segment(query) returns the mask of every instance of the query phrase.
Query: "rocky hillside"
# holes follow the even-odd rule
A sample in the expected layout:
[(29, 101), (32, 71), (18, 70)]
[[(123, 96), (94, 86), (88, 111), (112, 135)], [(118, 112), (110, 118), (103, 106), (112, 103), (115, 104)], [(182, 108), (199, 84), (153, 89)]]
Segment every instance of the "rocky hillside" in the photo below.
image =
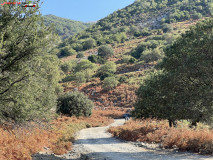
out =
[(128, 6), (123, 9), (116, 11), (105, 18), (101, 19), (94, 25), (74, 36), (67, 41), (64, 45), (68, 45), (74, 43), (81, 43), (90, 38), (95, 40), (97, 46), (104, 44), (120, 43), (128, 40), (132, 38), (142, 36), (146, 36), (150, 34), (150, 30), (157, 29), (162, 29), (165, 24), (169, 24), (188, 20), (193, 19), (195, 20), (203, 17), (210, 16), (212, 12), (212, 2), (209, 0), (174, 0), (137, 0), (132, 4)]

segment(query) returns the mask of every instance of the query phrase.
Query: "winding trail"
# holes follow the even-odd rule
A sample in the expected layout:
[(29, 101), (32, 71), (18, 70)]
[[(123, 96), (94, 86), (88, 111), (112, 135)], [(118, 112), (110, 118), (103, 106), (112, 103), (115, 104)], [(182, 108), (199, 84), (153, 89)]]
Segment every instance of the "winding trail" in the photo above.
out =
[(105, 131), (111, 126), (116, 126), (123, 125), (124, 121), (123, 119), (121, 120), (115, 120), (115, 122), (109, 126), (105, 127), (101, 127), (84, 129), (80, 131), (76, 141), (75, 144), (75, 148), (78, 147), (83, 148), (86, 153), (86, 159), (99, 160), (213, 160), (213, 156), (203, 156), (191, 153), (181, 152), (164, 151), (154, 150), (150, 150), (135, 146), (134, 144), (114, 138), (108, 133)]

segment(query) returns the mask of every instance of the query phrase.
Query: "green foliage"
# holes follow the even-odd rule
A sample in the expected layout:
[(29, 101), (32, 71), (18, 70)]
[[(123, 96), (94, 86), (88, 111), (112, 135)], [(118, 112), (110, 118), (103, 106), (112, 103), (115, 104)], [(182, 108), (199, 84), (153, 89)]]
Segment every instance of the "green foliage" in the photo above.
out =
[(59, 17), (52, 15), (45, 15), (47, 16), (43, 16), (44, 20), (44, 24), (47, 26), (54, 24), (55, 26), (56, 31), (62, 39), (65, 39), (79, 32), (84, 30), (93, 24), (94, 23), (84, 23), (67, 19)]
[(117, 81), (115, 77), (108, 77), (104, 79), (103, 84), (102, 86), (104, 90), (110, 90), (116, 87), (117, 86), (119, 82)]
[(75, 68), (77, 64), (78, 63), (74, 60), (70, 60), (72, 61), (65, 62), (60, 65), (61, 70), (65, 73), (70, 72), (74, 69), (72, 68)]
[(130, 63), (132, 64), (136, 62), (136, 59), (133, 57), (132, 56), (129, 60), (129, 64)]
[(128, 77), (126, 76), (121, 76), (119, 79), (120, 84), (121, 83), (125, 83), (127, 81)]
[(91, 38), (83, 42), (83, 49), (85, 49), (85, 50), (93, 48), (95, 45), (96, 47), (96, 43), (94, 39)]
[[(92, 38), (96, 40), (98, 46), (107, 44), (120, 43), (132, 38), (142, 36), (149, 36), (153, 33), (151, 29), (159, 29), (162, 22), (163, 23), (169, 23), (179, 22), (192, 19), (195, 19), (208, 16), (212, 14), (212, 1), (208, 0), (196, 0), (198, 1), (190, 0), (180, 0), (182, 1), (174, 0), (157, 0), (153, 1), (147, 0), (137, 0), (132, 4), (107, 16), (107, 17), (100, 20), (95, 24), (91, 26), (87, 29), (71, 37), (67, 42), (67, 44), (72, 44), (74, 39), (80, 42), (82, 42), (88, 38)], [(156, 23), (150, 23), (151, 19), (158, 19)], [(168, 32), (172, 29), (167, 27), (163, 29)], [(160, 28), (159, 33), (161, 32)], [(161, 17), (166, 16), (163, 18)]]
[(88, 82), (90, 80), (97, 69), (96, 65), (91, 62), (87, 60), (81, 60), (80, 62), (76, 64), (77, 63), (73, 63), (72, 70), (73, 72), (69, 75), (65, 77), (62, 81), (65, 82), (72, 81), (76, 82), (76, 83), (78, 86), (83, 83)]
[(131, 51), (131, 54), (134, 58), (139, 59), (145, 50), (150, 49), (154, 49), (158, 47), (156, 46), (158, 46), (160, 42), (155, 40), (151, 40), (147, 42), (143, 42), (140, 44), (135, 48)]
[(60, 79), (59, 62), (58, 58), (49, 54), (48, 51), (52, 50), (53, 46), (56, 44), (57, 36), (54, 35), (51, 28), (44, 26), (38, 8), (29, 9), (25, 9), (15, 6), (3, 5), (0, 10), (0, 51), (0, 103), (0, 122), (5, 121), (20, 122), (33, 120), (37, 119), (37, 120), (48, 116), (50, 109), (56, 107), (56, 98), (60, 91), (58, 83)]
[(84, 53), (81, 52), (77, 54), (76, 57), (77, 58), (83, 58), (84, 57)]
[(74, 70), (75, 72), (79, 72), (83, 71), (87, 69), (95, 70), (96, 69), (96, 65), (88, 60), (81, 60), (76, 66)]
[(118, 62), (121, 63), (128, 63), (126, 64), (131, 63), (132, 64), (136, 62), (136, 59), (134, 57), (127, 55), (123, 56), (122, 59)]
[(87, 117), (91, 115), (92, 113), (92, 109), (94, 106), (93, 102), (92, 101), (88, 99), (89, 98), (82, 93), (80, 92), (75, 91), (77, 92), (70, 92), (65, 94), (58, 99), (58, 101), (57, 112), (60, 113), (70, 116), (77, 116), (77, 117), (81, 116), (85, 116)]
[(140, 60), (145, 61), (147, 63), (160, 60), (162, 57), (163, 51), (162, 51), (157, 48), (155, 49), (153, 49), (145, 50), (141, 56)]
[(126, 55), (124, 55), (120, 61), (120, 63), (129, 63), (129, 61), (131, 57), (132, 56)]
[(107, 45), (103, 45), (99, 47), (98, 52), (98, 56), (102, 57), (103, 59), (107, 59), (113, 56), (114, 55), (114, 51), (113, 51), (112, 47), (111, 47)]
[(170, 32), (173, 31), (173, 27), (171, 25), (164, 23), (165, 24), (161, 24), (163, 25), (161, 26), (164, 33)]
[(166, 118), (170, 120), (185, 119), (190, 120), (194, 123), (201, 121), (206, 122), (212, 122), (213, 106), (213, 98), (212, 100), (213, 92), (213, 83), (212, 74), (213, 69), (212, 64), (212, 58), (213, 26), (213, 19), (211, 18), (197, 24), (175, 41), (176, 42), (165, 50), (166, 55), (160, 65), (162, 71), (149, 77), (138, 91), (138, 100), (135, 107), (135, 113), (137, 117), (149, 117)]
[(107, 62), (107, 63), (101, 66), (98, 70), (96, 76), (100, 77), (101, 79), (102, 80), (107, 77), (110, 76), (116, 72), (116, 64), (113, 62)]
[(64, 46), (66, 47), (63, 47), (58, 55), (59, 58), (64, 57), (75, 55), (78, 53), (74, 50), (74, 49), (69, 46)]
[(97, 55), (90, 55), (92, 56), (88, 56), (88, 60), (92, 62), (93, 63), (97, 63), (102, 64), (106, 63), (106, 60), (103, 58)]
[(82, 83), (85, 83), (86, 81), (85, 74), (82, 72), (76, 72), (73, 77), (75, 82), (76, 82), (78, 86)]
[(72, 49), (73, 48), (75, 51), (79, 52), (77, 51), (82, 51), (83, 49), (83, 45), (80, 43), (73, 43), (70, 45)]

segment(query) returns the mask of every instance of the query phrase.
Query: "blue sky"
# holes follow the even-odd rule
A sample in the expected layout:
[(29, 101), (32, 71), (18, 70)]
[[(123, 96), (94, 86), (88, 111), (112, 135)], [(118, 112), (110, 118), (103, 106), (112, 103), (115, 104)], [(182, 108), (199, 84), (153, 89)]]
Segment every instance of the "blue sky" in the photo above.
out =
[(41, 12), (43, 15), (52, 14), (61, 17), (79, 21), (86, 22), (93, 22), (105, 17), (111, 13), (119, 9), (121, 9), (133, 3), (135, 1), (133, 0), (42, 0), (43, 4), (41, 8)]

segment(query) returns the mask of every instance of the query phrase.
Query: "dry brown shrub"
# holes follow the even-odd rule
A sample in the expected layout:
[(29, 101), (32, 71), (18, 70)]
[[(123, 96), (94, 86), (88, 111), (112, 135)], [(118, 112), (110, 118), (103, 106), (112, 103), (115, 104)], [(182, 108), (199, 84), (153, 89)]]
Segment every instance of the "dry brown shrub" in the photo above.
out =
[(163, 147), (168, 148), (177, 148), (182, 151), (191, 151), (204, 154), (212, 154), (213, 152), (213, 130), (205, 129), (191, 129), (186, 127), (170, 128), (169, 129), (168, 122), (166, 121), (160, 121), (148, 119), (147, 120), (135, 121), (131, 121), (127, 122), (124, 126), (114, 127), (112, 127), (107, 130), (115, 136), (125, 140), (134, 141), (146, 142), (150, 143), (154, 142), (157, 143), (161, 143)]
[(72, 147), (72, 143), (74, 140), (74, 133), (83, 128), (94, 126), (102, 126), (107, 125), (113, 122), (113, 119), (102, 115), (106, 114), (99, 112), (95, 112), (92, 116), (87, 118), (83, 117), (67, 117), (63, 116), (56, 119), (45, 125), (45, 126), (49, 126), (48, 129), (44, 127), (43, 128), (39, 126), (35, 125), (31, 126), (31, 128), (20, 128), (16, 129), (8, 130), (4, 128), (0, 128), (0, 160), (32, 160), (31, 155), (43, 150), (44, 146), (50, 148), (53, 153), (58, 154), (65, 154), (69, 149), (70, 151)]

